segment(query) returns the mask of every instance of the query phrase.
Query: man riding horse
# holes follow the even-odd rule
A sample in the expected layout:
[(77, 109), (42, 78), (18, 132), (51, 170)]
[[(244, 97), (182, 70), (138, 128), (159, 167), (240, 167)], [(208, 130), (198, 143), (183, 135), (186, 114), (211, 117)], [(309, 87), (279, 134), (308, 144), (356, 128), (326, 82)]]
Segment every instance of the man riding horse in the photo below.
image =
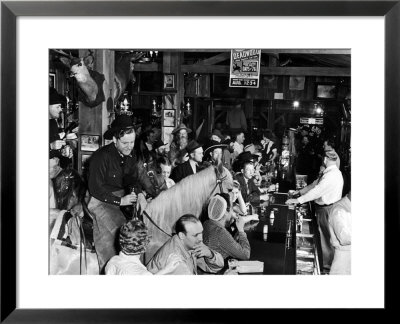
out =
[[(98, 257), (100, 272), (103, 272), (105, 266), (109, 259), (118, 253), (115, 246), (117, 231), (126, 221), (126, 218), (119, 207), (124, 206), (131, 206), (137, 202), (138, 196), (141, 192), (141, 183), (138, 171), (136, 159), (132, 152), (136, 136), (131, 117), (126, 115), (119, 115), (113, 122), (110, 129), (103, 135), (107, 138), (112, 136), (113, 142), (105, 146), (94, 152), (91, 158), (89, 169), (88, 188), (89, 186), (90, 200), (88, 206), (94, 217), (94, 227), (93, 231), (95, 247)], [(130, 192), (125, 193), (128, 187)]]

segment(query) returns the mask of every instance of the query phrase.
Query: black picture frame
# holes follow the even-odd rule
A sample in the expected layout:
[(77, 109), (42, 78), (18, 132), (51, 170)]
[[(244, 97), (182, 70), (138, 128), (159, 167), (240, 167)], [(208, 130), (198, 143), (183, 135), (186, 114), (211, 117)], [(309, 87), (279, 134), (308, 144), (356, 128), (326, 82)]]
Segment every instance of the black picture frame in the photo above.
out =
[[(385, 227), (385, 282), (385, 308), (392, 310), (397, 302), (393, 296), (398, 278), (393, 262), (398, 252), (398, 243), (394, 239), (399, 237), (398, 215), (400, 215), (399, 171), (400, 133), (400, 92), (398, 88), (400, 81), (399, 69), (400, 45), (400, 7), (399, 0), (391, 1), (237, 1), (233, 2), (225, 1), (164, 1), (98, 2), (93, 6), (93, 2), (21, 1), (5, 1), (1, 3), (1, 152), (1, 315), (0, 321), (10, 323), (76, 323), (99, 322), (140, 323), (153, 321), (190, 323), (226, 321), (230, 318), (240, 318), (244, 310), (235, 310), (212, 312), (208, 310), (165, 310), (89, 309), (25, 309), (17, 308), (16, 279), (17, 270), (16, 265), (17, 158), (15, 148), (17, 144), (16, 105), (16, 76), (17, 36), (16, 21), (19, 16), (376, 16), (385, 18), (385, 187)], [(252, 319), (267, 315), (266, 311), (258, 310), (251, 310)], [(317, 312), (315, 316), (327, 316)], [(383, 320), (383, 316), (380, 312), (379, 320)]]
[(176, 81), (175, 79), (176, 77), (174, 73), (165, 73), (163, 76), (163, 89), (166, 90), (175, 90)]

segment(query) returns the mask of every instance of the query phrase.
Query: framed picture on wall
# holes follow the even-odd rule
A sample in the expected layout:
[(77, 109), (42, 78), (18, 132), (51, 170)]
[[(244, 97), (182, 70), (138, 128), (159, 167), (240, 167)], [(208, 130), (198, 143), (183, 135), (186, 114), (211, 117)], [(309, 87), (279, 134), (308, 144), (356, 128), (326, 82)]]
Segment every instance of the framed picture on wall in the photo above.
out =
[(49, 73), (49, 87), (57, 88), (56, 87), (56, 77), (55, 73)]
[(166, 109), (162, 111), (164, 112), (163, 113), (162, 126), (167, 127), (174, 127), (175, 125), (175, 110), (171, 109)]
[(81, 151), (90, 151), (92, 152), (97, 150), (98, 148), (99, 150), (100, 144), (99, 145), (100, 136), (98, 135), (86, 135), (82, 134), (80, 137), (81, 143)]
[(315, 99), (336, 99), (337, 95), (337, 86), (336, 84), (316, 83), (315, 86)]
[(163, 89), (166, 90), (175, 90), (175, 74), (169, 73), (168, 74), (164, 74), (163, 85)]

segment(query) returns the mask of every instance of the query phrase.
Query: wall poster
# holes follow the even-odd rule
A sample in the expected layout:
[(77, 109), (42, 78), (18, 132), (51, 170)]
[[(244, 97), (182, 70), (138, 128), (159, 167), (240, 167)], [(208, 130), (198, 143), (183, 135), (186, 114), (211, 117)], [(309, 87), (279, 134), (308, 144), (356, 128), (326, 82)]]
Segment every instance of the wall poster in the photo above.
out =
[(259, 88), (260, 65), (261, 57), (261, 49), (246, 49), (244, 50), (231, 50), (230, 74), (229, 85), (231, 87)]

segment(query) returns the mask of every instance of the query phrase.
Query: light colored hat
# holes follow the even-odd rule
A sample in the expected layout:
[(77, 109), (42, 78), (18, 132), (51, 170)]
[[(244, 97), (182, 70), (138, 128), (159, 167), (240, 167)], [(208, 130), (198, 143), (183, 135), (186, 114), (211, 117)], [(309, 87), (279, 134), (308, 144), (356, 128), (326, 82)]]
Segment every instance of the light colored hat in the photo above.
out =
[(221, 219), (224, 215), (227, 209), (227, 203), (225, 199), (219, 195), (215, 195), (217, 196), (212, 197), (208, 206), (208, 215), (210, 219), (217, 221)]
[(255, 154), (255, 146), (254, 144), (250, 144), (246, 146), (245, 145), (244, 151), (250, 152), (251, 154)]
[(336, 161), (338, 157), (337, 153), (333, 150), (329, 150), (331, 151), (327, 151), (326, 150), (325, 155), (328, 159), (332, 161)]

